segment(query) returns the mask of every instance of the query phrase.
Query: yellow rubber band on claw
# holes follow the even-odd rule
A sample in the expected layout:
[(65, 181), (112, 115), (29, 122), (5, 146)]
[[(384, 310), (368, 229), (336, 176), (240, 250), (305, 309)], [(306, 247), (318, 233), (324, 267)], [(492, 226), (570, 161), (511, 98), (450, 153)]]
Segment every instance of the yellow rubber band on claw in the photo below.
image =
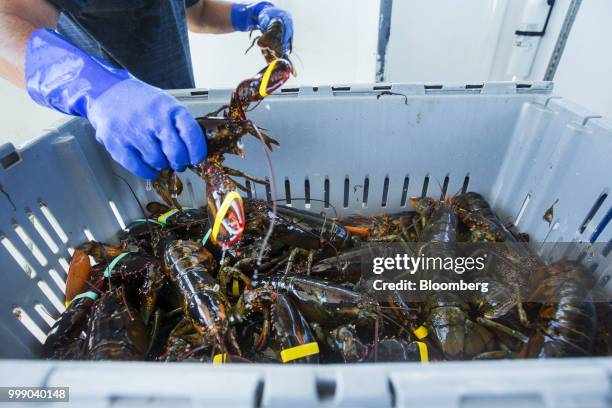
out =
[(236, 297), (240, 295), (239, 284), (239, 283), (238, 279), (234, 279), (232, 285), (232, 295)]
[(217, 238), (220, 231), (221, 223), (230, 208), (231, 204), (234, 200), (238, 201), (241, 206), (243, 202), (242, 197), (236, 192), (232, 190), (225, 198), (215, 218), (211, 236), (210, 238), (214, 244), (217, 244)]
[(414, 329), (413, 330), (414, 335), (419, 339), (422, 339), (428, 336), (428, 329), (423, 326), (419, 326), (418, 328)]
[(169, 218), (175, 214), (180, 212), (183, 211), (183, 212), (189, 210), (195, 210), (195, 208), (191, 207), (184, 207), (180, 208), (174, 208), (163, 214), (158, 217), (157, 222), (161, 224), (162, 226), (166, 224), (168, 219)]
[(319, 348), (317, 342), (313, 342), (293, 347), (288, 349), (282, 350), (280, 354), (282, 362), (285, 363), (298, 359), (317, 354), (319, 353)]
[(162, 224), (166, 224), (168, 218), (180, 211), (179, 210), (175, 208), (163, 214), (158, 217), (158, 222)]
[(414, 342), (416, 343), (419, 349), (420, 356), (421, 362), (425, 364), (429, 362), (428, 355), (428, 349), (426, 343), (418, 341)]
[(266, 97), (268, 96), (267, 89), (268, 84), (271, 76), (271, 74), (275, 67), (277, 63), (277, 60), (273, 60), (268, 66), (263, 76), (261, 84), (260, 83), (259, 93), (261, 97)]
[(70, 306), (70, 304), (71, 304), (77, 300), (83, 298), (89, 298), (93, 300), (95, 300), (98, 298), (98, 294), (92, 291), (87, 291), (74, 296), (71, 301), (65, 301), (65, 306), (66, 308)]
[(213, 364), (222, 364), (226, 362), (227, 358), (227, 353), (222, 353), (224, 354), (216, 354), (213, 358)]

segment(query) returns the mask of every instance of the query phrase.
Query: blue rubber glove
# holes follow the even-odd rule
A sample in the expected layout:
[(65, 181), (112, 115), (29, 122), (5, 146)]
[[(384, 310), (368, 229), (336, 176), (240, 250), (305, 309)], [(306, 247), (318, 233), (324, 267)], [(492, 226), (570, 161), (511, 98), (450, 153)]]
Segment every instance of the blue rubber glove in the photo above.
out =
[(233, 27), (236, 31), (250, 31), (256, 28), (266, 31), (274, 20), (280, 20), (284, 25), (283, 48), (284, 54), (289, 54), (292, 48), (293, 28), (292, 18), (290, 13), (275, 6), (272, 3), (265, 1), (248, 4), (236, 3), (232, 4), (231, 19)]
[(177, 99), (164, 92), (137, 79), (125, 70), (114, 67), (104, 61), (89, 55), (53, 31), (46, 29), (37, 29), (30, 37), (26, 52), (25, 76), (27, 89), (33, 100), (40, 104), (64, 113), (87, 118), (96, 130), (96, 139), (103, 144), (115, 161), (133, 173), (145, 179), (152, 180), (158, 177), (158, 170), (170, 167), (178, 171), (184, 171), (189, 164), (196, 165), (205, 159), (207, 150), (204, 134), (195, 119)]

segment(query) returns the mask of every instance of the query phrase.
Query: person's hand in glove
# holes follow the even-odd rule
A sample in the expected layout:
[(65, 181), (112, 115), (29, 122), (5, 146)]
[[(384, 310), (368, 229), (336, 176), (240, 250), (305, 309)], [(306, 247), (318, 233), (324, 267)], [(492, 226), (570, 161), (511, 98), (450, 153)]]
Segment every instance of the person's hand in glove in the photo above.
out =
[(115, 161), (133, 173), (148, 180), (157, 179), (159, 170), (170, 167), (175, 170), (184, 171), (187, 165), (196, 165), (205, 159), (207, 151), (205, 137), (199, 125), (185, 107), (174, 97), (133, 77), (128, 71), (113, 67), (106, 62), (91, 56), (75, 46), (53, 31), (46, 29), (37, 29), (32, 34), (27, 45), (25, 73), (26, 87), (33, 100), (40, 104), (67, 114), (76, 115), (87, 118), (96, 130), (96, 139), (103, 144)]
[(231, 20), (233, 28), (238, 31), (250, 31), (257, 28), (265, 32), (275, 20), (280, 20), (283, 24), (284, 28), (283, 41), (283, 53), (288, 55), (291, 51), (293, 34), (293, 24), (291, 14), (286, 11), (276, 7), (271, 2), (264, 1), (248, 4), (234, 3), (231, 12)]

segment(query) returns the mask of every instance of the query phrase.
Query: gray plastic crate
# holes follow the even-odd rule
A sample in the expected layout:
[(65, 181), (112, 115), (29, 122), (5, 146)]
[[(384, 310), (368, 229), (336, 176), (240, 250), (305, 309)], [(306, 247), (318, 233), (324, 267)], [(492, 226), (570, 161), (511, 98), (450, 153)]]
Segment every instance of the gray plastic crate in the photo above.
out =
[[(71, 249), (91, 238), (108, 242), (125, 223), (142, 215), (127, 186), (115, 174), (127, 179), (143, 202), (156, 197), (143, 183), (112, 162), (84, 120), (71, 120), (18, 150), (9, 144), (0, 147), (0, 259), (4, 280), (0, 288), (0, 357), (0, 385), (73, 385), (72, 401), (103, 406), (113, 403), (138, 405), (149, 400), (161, 404), (196, 405), (208, 397), (233, 405), (310, 406), (319, 402), (334, 406), (406, 406), (426, 403), (463, 406), (515, 406), (522, 402), (536, 406), (608, 406), (610, 394), (611, 359), (474, 363), (406, 364), (376, 364), (365, 366), (294, 367), (181, 365), (110, 363), (63, 363), (19, 360), (36, 358), (44, 334), (62, 309), (63, 289)], [(497, 83), (461, 86), (428, 86), (421, 84), (365, 85), (287, 88), (267, 99), (249, 116), (282, 144), (272, 155), (278, 196), (298, 208), (342, 214), (392, 212), (403, 209), (410, 197), (426, 194), (438, 197), (469, 189), (484, 194), (499, 214), (530, 234), (533, 242), (583, 242), (585, 261), (599, 275), (604, 286), (609, 278), (612, 230), (609, 191), (612, 179), (612, 124), (552, 94), (552, 83), (529, 84)], [(229, 100), (230, 91), (177, 91), (176, 93), (196, 116), (213, 110)], [(268, 176), (261, 145), (253, 138), (247, 138), (247, 159), (229, 158), (226, 163), (263, 179)], [(186, 173), (186, 188), (179, 200), (186, 205), (204, 204), (203, 181)], [(554, 219), (550, 226), (541, 216), (554, 203)], [(263, 186), (253, 186), (252, 195), (263, 198), (269, 194)], [(592, 242), (609, 243), (600, 252), (589, 249)], [(382, 95), (386, 90), (407, 95)]]

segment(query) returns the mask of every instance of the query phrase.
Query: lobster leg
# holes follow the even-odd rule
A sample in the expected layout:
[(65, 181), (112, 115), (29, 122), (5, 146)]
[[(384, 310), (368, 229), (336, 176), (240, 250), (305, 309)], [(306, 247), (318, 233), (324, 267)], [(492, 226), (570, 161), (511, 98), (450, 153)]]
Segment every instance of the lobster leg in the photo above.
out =
[(512, 329), (504, 325), (489, 319), (481, 317), (478, 317), (477, 320), (478, 323), (495, 331), (495, 330), (503, 333), (515, 338), (524, 343), (525, 343), (530, 339), (520, 332), (514, 329)]
[(253, 182), (260, 184), (268, 184), (268, 181), (259, 179), (252, 177), (241, 171), (224, 166), (221, 166), (222, 170), (227, 174), (231, 176), (237, 177), (241, 177)]

